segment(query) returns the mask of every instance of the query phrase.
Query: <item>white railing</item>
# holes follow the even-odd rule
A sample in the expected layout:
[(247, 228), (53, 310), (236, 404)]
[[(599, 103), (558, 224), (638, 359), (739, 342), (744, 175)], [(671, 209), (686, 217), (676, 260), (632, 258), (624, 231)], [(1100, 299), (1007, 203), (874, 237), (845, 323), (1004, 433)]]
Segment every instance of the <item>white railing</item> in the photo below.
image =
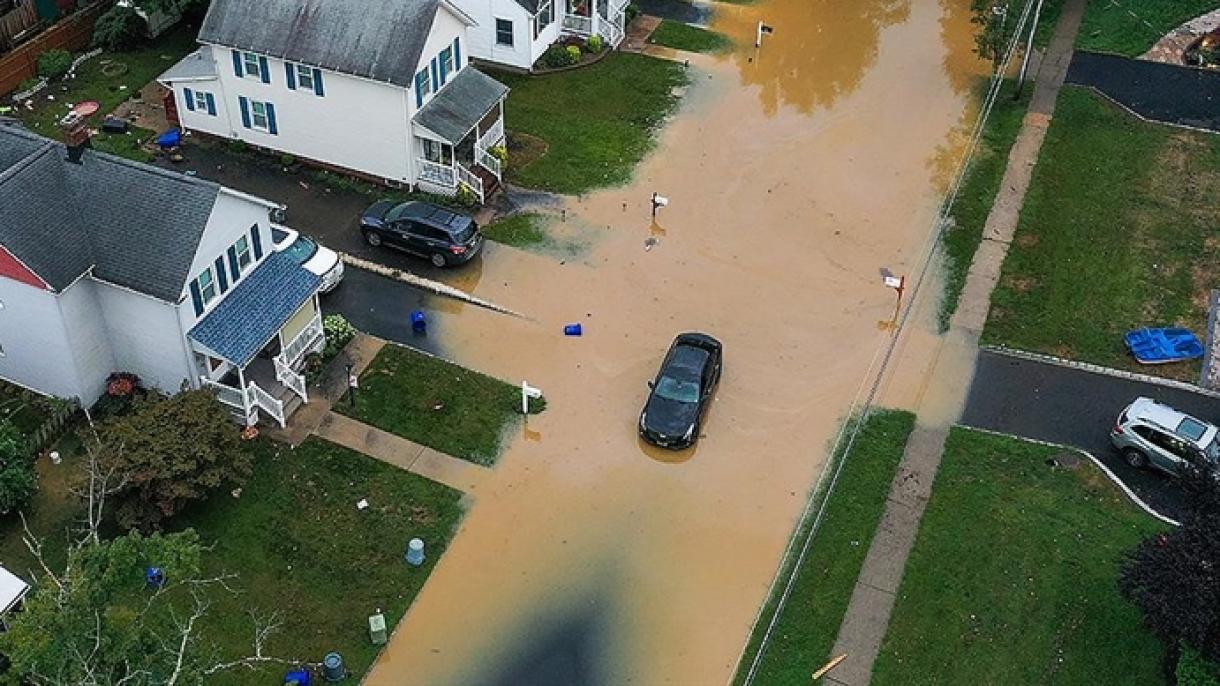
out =
[(318, 338), (324, 335), (322, 318), (319, 312), (294, 339), (284, 346), (280, 356), (287, 367), (294, 368), (300, 360), (317, 342)]
[(257, 407), (250, 402), (247, 393), (238, 388), (228, 386), (211, 380), (205, 377), (201, 377), (201, 384), (203, 388), (214, 390), (219, 401), (233, 410), (236, 415), (243, 420), (245, 425), (250, 426), (257, 424), (258, 418)]
[(282, 402), (275, 398), (260, 387), (254, 381), (249, 381), (247, 386), (246, 393), (247, 400), (250, 405), (254, 405), (266, 412), (282, 427), (286, 426), (286, 421)]
[(452, 187), (456, 186), (455, 170), (452, 166), (441, 164), (418, 157), (416, 161), (420, 168), (419, 178), (425, 181), (443, 186)]
[(563, 17), (563, 28), (569, 31), (584, 35), (589, 35), (593, 33), (593, 17), (567, 14)]
[(292, 367), (286, 363), (282, 355), (273, 358), (277, 379), (301, 398), (303, 402), (308, 402), (307, 391), (307, 385), (304, 376), (294, 371)]
[(475, 162), (493, 174), (498, 180), (502, 179), (502, 170), (500, 160), (486, 150), (475, 147)]
[(475, 145), (476, 149), (486, 150), (501, 143), (505, 136), (502, 116), (486, 131), (480, 135)]
[(459, 182), (469, 188), (474, 192), (480, 204), (484, 203), (484, 197), (482, 180), (476, 175), (468, 169), (459, 163), (455, 163)]
[(620, 12), (614, 19), (601, 18), (598, 23), (598, 32), (606, 42), (608, 47), (613, 48), (618, 46), (624, 37), (624, 30), (618, 25), (622, 20), (623, 16)]

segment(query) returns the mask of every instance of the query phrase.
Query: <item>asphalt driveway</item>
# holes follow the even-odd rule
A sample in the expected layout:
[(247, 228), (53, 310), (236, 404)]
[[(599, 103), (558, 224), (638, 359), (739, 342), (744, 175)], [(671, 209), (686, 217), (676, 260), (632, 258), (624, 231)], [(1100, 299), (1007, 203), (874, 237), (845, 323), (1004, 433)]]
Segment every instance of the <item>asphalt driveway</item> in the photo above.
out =
[(984, 350), (980, 352), (975, 376), (961, 423), (967, 426), (1072, 446), (1087, 451), (1105, 464), (1146, 503), (1166, 516), (1177, 519), (1181, 516), (1182, 498), (1175, 480), (1156, 472), (1132, 469), (1124, 463), (1109, 442), (1108, 433), (1121, 410), (1137, 396), (1148, 396), (1207, 421), (1220, 422), (1220, 399), (1178, 389), (1018, 358)]
[(1067, 83), (1092, 87), (1147, 119), (1220, 132), (1220, 72), (1135, 59), (1114, 55), (1077, 51), (1074, 56), (1066, 78)]

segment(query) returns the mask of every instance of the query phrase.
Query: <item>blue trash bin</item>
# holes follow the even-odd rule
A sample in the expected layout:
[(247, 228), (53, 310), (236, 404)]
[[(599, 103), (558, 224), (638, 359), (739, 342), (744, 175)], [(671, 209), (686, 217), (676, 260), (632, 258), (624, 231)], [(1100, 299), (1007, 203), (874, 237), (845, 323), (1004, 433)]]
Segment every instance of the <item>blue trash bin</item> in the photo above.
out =
[(309, 671), (305, 669), (299, 669), (290, 671), (285, 674), (284, 683), (287, 686), (311, 686), (311, 675)]
[(411, 326), (414, 333), (421, 334), (426, 332), (427, 325), (425, 313), (420, 310), (416, 310), (411, 313), (410, 318)]
[(323, 664), (323, 677), (328, 682), (337, 682), (343, 680), (346, 676), (346, 670), (341, 655), (336, 652), (331, 652), (324, 657)]

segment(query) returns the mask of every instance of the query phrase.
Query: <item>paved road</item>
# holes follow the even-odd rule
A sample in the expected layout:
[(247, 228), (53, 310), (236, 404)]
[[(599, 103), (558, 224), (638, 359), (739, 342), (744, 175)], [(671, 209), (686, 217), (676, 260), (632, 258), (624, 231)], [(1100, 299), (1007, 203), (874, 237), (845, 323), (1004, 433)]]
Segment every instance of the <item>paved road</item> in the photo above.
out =
[(1067, 77), (1067, 83), (1093, 87), (1144, 117), (1155, 121), (1220, 131), (1220, 72), (1102, 54), (1078, 51), (1073, 58)]
[(1208, 421), (1220, 422), (1220, 400), (1187, 391), (1021, 359), (987, 351), (981, 351), (961, 424), (1077, 447), (1092, 454), (1103, 462), (1147, 503), (1166, 516), (1177, 519), (1182, 511), (1181, 495), (1174, 480), (1155, 472), (1134, 470), (1125, 464), (1111, 446), (1107, 435), (1119, 413), (1132, 399), (1140, 395), (1151, 397)]

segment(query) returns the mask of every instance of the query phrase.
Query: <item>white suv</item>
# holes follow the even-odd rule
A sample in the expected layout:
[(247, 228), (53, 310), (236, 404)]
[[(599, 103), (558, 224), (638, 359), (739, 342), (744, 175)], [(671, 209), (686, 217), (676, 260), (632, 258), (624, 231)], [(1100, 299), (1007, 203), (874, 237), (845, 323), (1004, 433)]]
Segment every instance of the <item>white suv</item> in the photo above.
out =
[(320, 291), (325, 294), (334, 290), (342, 280), (344, 273), (344, 265), (336, 252), (318, 244), (306, 236), (300, 235), (298, 231), (285, 226), (272, 223), (271, 228), (276, 252), (288, 252), (294, 255), (306, 270), (321, 277)]
[(1142, 468), (1150, 465), (1173, 475), (1179, 475), (1187, 462), (1216, 464), (1220, 458), (1220, 443), (1216, 440), (1220, 431), (1213, 425), (1202, 421), (1146, 397), (1139, 397), (1120, 414), (1110, 434), (1111, 441), (1131, 467)]

